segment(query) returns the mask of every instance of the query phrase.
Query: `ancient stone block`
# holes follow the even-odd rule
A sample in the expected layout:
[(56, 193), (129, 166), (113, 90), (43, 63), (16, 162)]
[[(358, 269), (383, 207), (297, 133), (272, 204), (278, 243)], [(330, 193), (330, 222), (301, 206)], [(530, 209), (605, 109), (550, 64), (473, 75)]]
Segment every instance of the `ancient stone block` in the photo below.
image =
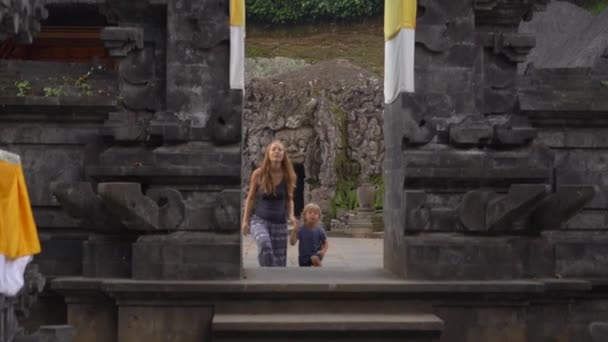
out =
[(17, 336), (14, 341), (17, 342), (69, 342), (73, 341), (76, 334), (75, 328), (69, 325), (55, 325), (51, 326), (47, 325), (48, 326), (42, 326), (34, 333), (30, 335), (26, 336)]
[(224, 235), (208, 233), (199, 233), (182, 232), (165, 235), (147, 236), (140, 237), (133, 247), (133, 253), (132, 274), (135, 279), (181, 280), (236, 279), (240, 277), (241, 267), (241, 248), (239, 235)]
[(589, 325), (589, 330), (594, 342), (604, 342), (608, 341), (608, 323), (602, 322), (594, 322)]
[(213, 308), (210, 306), (166, 306), (161, 307), (139, 306), (124, 306), (119, 308), (118, 327), (118, 335), (116, 341), (121, 342), (125, 342), (143, 339), (152, 342), (161, 342), (166, 341), (166, 336), (172, 336), (172, 339), (186, 342), (203, 341), (210, 341), (211, 321), (213, 314)]
[(100, 38), (104, 43), (105, 47), (108, 49), (111, 56), (121, 57), (125, 57), (128, 53), (134, 49), (143, 49), (144, 42), (143, 41), (143, 29), (136, 27), (105, 27), (100, 34)]
[(593, 186), (589, 185), (563, 185), (558, 187), (556, 192), (550, 195), (539, 204), (534, 213), (532, 219), (532, 224), (537, 226), (540, 229), (555, 229), (581, 211), (593, 198), (595, 194), (595, 190)]
[(410, 279), (444, 280), (467, 279), (513, 279), (534, 276), (549, 276), (553, 274), (553, 270), (550, 249), (547, 244), (538, 238), (516, 238), (472, 237), (449, 235), (430, 234), (420, 237), (405, 237), (403, 246), (407, 255), (399, 269), (399, 273)]
[(552, 242), (555, 246), (556, 274), (562, 277), (566, 277), (571, 278), (575, 277), (598, 278), (605, 277), (607, 273), (607, 269), (608, 251), (605, 246), (608, 240), (606, 234), (589, 232), (585, 233), (565, 233), (557, 232), (551, 236)]
[(456, 124), (451, 124), (448, 128), (451, 143), (458, 146), (480, 146), (489, 143), (492, 139), (494, 134), (493, 129), (488, 122), (479, 117), (468, 116), (463, 120)]
[(86, 237), (63, 236), (60, 234), (55, 234), (51, 238), (41, 234), (40, 239), (41, 247), (44, 252), (36, 256), (36, 262), (39, 266), (42, 273), (46, 276), (77, 276), (82, 274), (82, 244)]
[(91, 236), (88, 240), (83, 243), (83, 256), (82, 260), (83, 276), (95, 278), (129, 278), (131, 274), (131, 246), (135, 239), (127, 237), (107, 236)]
[[(435, 151), (431, 150), (412, 150), (403, 152), (403, 166), (405, 170), (405, 183), (406, 187), (418, 186), (441, 187), (483, 186), (514, 183), (547, 183), (551, 178), (552, 153), (546, 148), (539, 146), (530, 149), (507, 151), (481, 151), (477, 150), (461, 151), (448, 149)], [(505, 162), (508, 158), (509, 162)]]
[(97, 186), (99, 194), (110, 211), (120, 218), (123, 224), (128, 228), (133, 230), (152, 231), (162, 229), (159, 225), (159, 219), (158, 204), (151, 198), (144, 195), (141, 189), (141, 184), (137, 183), (102, 183)]
[(541, 184), (535, 185), (518, 185), (510, 186), (508, 193), (503, 197), (490, 200), (487, 205), (486, 214), (486, 223), (488, 231), (497, 231), (527, 229), (525, 222), (527, 218), (535, 209), (541, 199), (547, 195), (549, 187)]
[(76, 182), (72, 183), (54, 183), (52, 186), (53, 195), (57, 198), (63, 209), (72, 217), (80, 219), (83, 225), (95, 229), (99, 231), (114, 232), (124, 229), (123, 224), (115, 216), (111, 215), (100, 196), (93, 191), (92, 184), (88, 182)]
[(44, 7), (45, 3), (39, 0), (5, 0), (0, 3), (0, 42), (13, 37), (20, 43), (31, 43), (35, 34), (40, 31), (40, 22), (48, 17), (48, 10)]

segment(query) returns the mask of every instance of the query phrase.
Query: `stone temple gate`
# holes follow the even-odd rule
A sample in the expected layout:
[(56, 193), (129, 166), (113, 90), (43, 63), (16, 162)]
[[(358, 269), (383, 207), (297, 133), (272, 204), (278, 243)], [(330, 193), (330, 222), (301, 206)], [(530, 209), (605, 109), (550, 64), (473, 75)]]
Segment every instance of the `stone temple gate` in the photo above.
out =
[(416, 94), (402, 94), (384, 113), (385, 166), (385, 269), (366, 272), (322, 271), (304, 274), (294, 270), (242, 270), (240, 241), (241, 133), (242, 93), (228, 89), (229, 29), (227, 0), (48, 1), (0, 0), (0, 39), (17, 43), (30, 43), (47, 16), (62, 31), (60, 13), (83, 13), (83, 19), (70, 24), (84, 27), (95, 16), (99, 34), (88, 36), (92, 47), (104, 46), (99, 59), (106, 68), (50, 62), (41, 51), (37, 60), (0, 59), (0, 147), (21, 155), (44, 251), (34, 261), (49, 283), (23, 325), (68, 324), (76, 329), (75, 341), (164, 341), (315, 340), (329, 335), (328, 340), (434, 341), (592, 341), (586, 327), (594, 320), (608, 320), (608, 238), (604, 189), (606, 134), (608, 59), (604, 50), (588, 66), (568, 69), (528, 69), (520, 76), (516, 69), (536, 43), (533, 36), (517, 32), (518, 25), (544, 7), (546, 1), (492, 0), (457, 1), (420, 0), (416, 39)]

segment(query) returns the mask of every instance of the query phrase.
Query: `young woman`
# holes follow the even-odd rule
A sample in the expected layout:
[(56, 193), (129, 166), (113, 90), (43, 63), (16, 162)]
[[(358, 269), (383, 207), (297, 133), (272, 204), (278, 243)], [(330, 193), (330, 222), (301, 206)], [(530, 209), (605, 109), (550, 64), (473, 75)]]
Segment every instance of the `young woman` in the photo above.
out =
[[(294, 216), (293, 196), (296, 182), (296, 175), (291, 162), (288, 157), (283, 143), (279, 141), (273, 141), (267, 146), (264, 159), (261, 166), (252, 173), (248, 194), (245, 205), (242, 226), (242, 231), (244, 235), (252, 233), (258, 248), (258, 259), (260, 266), (286, 266), (288, 231), (287, 226), (289, 218), (290, 224), (297, 226), (298, 223)], [(255, 204), (255, 214), (250, 218), (250, 213)]]

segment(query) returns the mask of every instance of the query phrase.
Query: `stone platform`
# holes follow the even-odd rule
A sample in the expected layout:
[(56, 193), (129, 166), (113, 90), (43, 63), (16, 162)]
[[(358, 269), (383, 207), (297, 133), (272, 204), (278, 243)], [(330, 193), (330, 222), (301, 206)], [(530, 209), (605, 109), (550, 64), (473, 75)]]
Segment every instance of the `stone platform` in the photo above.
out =
[(523, 341), (528, 342), (548, 340), (579, 341), (583, 342), (592, 341), (587, 326), (593, 321), (608, 320), (608, 280), (547, 279), (490, 281), (406, 281), (378, 268), (366, 269), (350, 269), (328, 267), (319, 269), (284, 268), (280, 269), (264, 268), (244, 269), (242, 279), (230, 281), (159, 281), (119, 279), (57, 278), (52, 283), (52, 288), (66, 298), (69, 323), (77, 328), (76, 342), (119, 341), (210, 341), (214, 316), (230, 320), (247, 315), (268, 315), (268, 324), (278, 323), (276, 315), (328, 315), (335, 318), (340, 315), (371, 315), (378, 319), (384, 319), (379, 315), (433, 315), (445, 323), (440, 341)]

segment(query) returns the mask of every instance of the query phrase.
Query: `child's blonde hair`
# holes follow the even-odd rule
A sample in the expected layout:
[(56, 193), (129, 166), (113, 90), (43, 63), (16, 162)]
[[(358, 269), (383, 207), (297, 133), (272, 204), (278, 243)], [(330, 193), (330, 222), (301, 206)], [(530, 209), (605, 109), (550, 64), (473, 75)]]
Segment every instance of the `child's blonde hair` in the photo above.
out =
[(306, 214), (309, 212), (315, 212), (319, 215), (319, 219), (321, 219), (321, 215), (322, 215), (320, 206), (315, 203), (309, 203), (303, 208), (301, 216), (304, 223), (304, 224), (308, 223), (306, 221)]

